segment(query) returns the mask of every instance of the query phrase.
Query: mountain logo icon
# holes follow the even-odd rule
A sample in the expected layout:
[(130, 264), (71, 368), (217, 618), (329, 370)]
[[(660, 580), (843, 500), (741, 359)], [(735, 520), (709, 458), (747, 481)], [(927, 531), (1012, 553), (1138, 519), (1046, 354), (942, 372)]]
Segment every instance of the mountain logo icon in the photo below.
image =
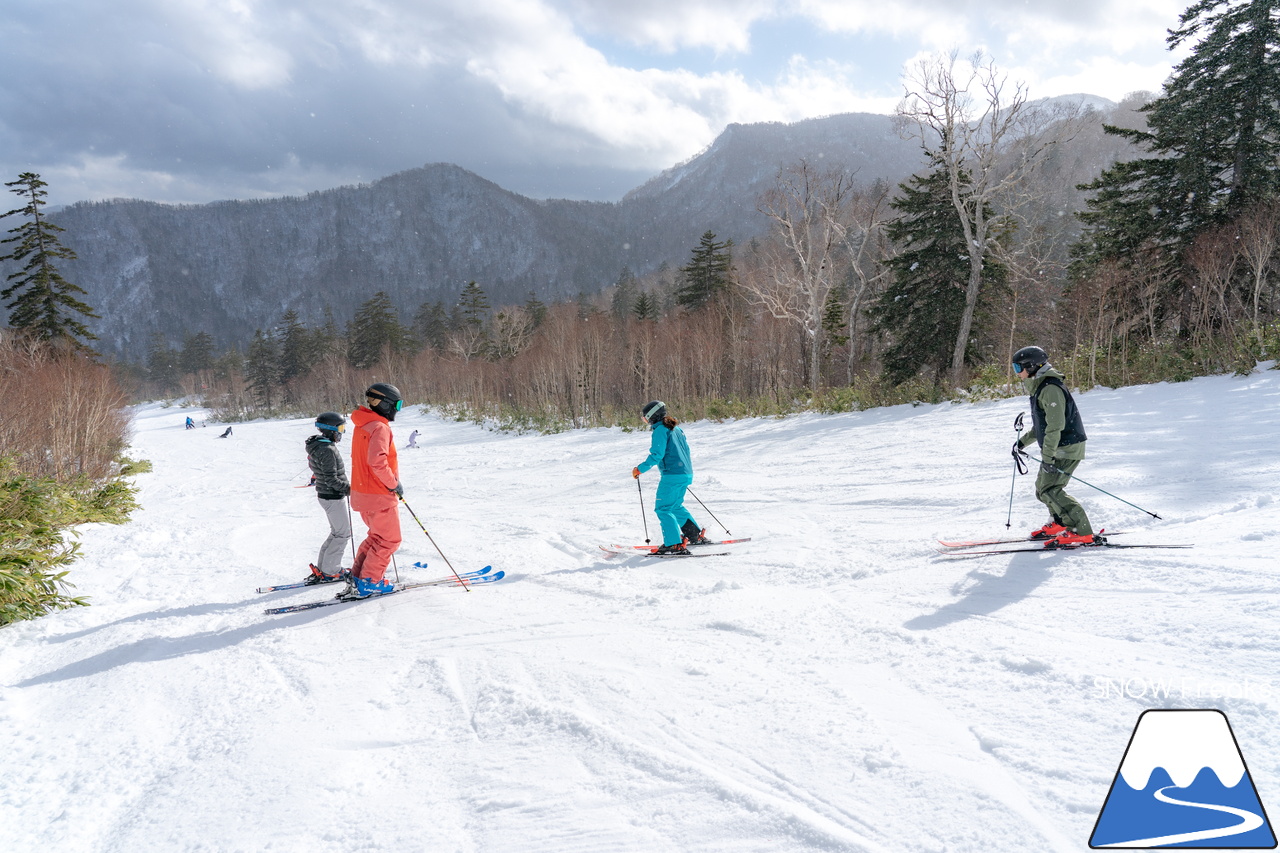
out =
[(1222, 711), (1212, 710), (1148, 710), (1141, 713), (1088, 843), (1091, 849), (1135, 849), (1158, 848), (1202, 849), (1276, 849), (1277, 841), (1229, 723)]

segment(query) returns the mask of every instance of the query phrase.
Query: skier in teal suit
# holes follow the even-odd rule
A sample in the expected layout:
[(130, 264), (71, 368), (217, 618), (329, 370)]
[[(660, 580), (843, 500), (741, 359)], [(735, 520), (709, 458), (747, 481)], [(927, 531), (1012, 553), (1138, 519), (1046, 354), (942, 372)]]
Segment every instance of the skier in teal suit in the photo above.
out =
[(691, 544), (707, 544), (704, 531), (683, 505), (684, 496), (693, 479), (693, 471), (687, 441), (676, 420), (668, 415), (665, 404), (660, 401), (651, 401), (641, 409), (641, 418), (652, 430), (650, 452), (646, 459), (633, 469), (633, 477), (638, 478), (644, 472), (657, 465), (661, 475), (654, 506), (654, 510), (660, 522), (663, 535), (663, 544), (655, 554), (689, 555), (684, 540)]

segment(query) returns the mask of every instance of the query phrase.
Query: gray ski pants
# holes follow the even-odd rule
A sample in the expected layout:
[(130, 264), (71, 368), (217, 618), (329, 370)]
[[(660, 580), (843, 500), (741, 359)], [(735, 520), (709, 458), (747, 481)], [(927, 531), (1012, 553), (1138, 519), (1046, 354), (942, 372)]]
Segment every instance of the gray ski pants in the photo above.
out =
[(326, 516), (330, 527), (330, 533), (321, 545), (317, 559), (316, 565), (323, 573), (331, 575), (339, 573), (342, 569), (341, 563), (343, 553), (352, 535), (350, 519), (346, 499), (330, 500), (318, 497), (318, 501)]

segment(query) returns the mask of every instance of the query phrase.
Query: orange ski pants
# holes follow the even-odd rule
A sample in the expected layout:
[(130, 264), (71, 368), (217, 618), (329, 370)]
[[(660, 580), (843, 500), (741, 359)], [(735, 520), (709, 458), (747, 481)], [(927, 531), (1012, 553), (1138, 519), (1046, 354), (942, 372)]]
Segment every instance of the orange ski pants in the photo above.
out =
[(351, 573), (353, 577), (361, 577), (376, 582), (382, 580), (392, 556), (402, 542), (402, 536), (397, 502), (391, 502), (387, 506), (370, 509), (360, 508), (358, 512), (368, 529), (367, 537), (361, 542), (354, 559)]

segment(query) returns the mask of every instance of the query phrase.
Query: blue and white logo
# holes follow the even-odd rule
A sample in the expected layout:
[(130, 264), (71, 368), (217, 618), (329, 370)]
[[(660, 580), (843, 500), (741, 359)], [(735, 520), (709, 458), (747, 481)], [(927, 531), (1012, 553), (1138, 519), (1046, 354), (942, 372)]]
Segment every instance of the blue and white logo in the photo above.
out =
[(1090, 848), (1274, 849), (1278, 844), (1226, 716), (1218, 710), (1147, 710), (1139, 718), (1090, 840)]

